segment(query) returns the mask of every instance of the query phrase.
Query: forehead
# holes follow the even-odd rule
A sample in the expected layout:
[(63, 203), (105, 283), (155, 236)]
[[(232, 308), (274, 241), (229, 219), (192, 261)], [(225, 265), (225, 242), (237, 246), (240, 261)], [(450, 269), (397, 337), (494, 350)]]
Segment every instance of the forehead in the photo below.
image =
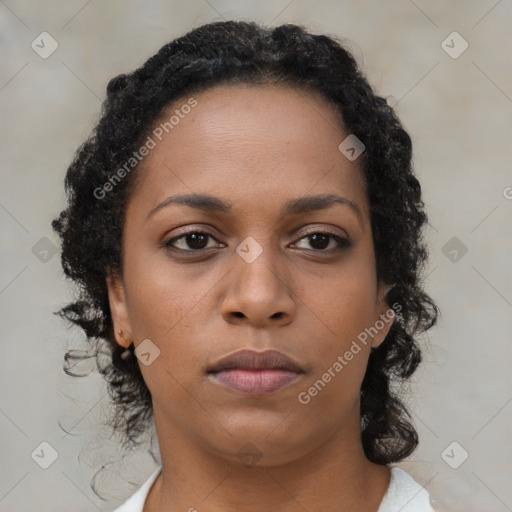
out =
[(350, 161), (339, 151), (338, 146), (349, 134), (344, 128), (342, 118), (334, 106), (320, 95), (307, 90), (281, 85), (221, 85), (177, 100), (164, 109), (149, 133), (155, 144), (140, 166), (141, 179), (133, 195), (144, 198), (148, 208), (154, 207), (157, 202), (174, 193), (206, 193), (225, 198), (236, 205), (236, 198), (255, 207), (271, 206), (282, 197), (284, 203), (287, 199), (311, 193), (338, 193), (365, 204), (365, 189), (361, 166), (358, 161)]

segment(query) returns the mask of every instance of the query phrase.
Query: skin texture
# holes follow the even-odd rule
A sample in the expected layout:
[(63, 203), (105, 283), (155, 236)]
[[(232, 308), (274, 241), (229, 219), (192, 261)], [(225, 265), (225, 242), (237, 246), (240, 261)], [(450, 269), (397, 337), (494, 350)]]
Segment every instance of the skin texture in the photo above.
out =
[[(145, 158), (127, 208), (123, 244), (123, 275), (108, 278), (110, 303), (118, 342), (126, 347), (149, 338), (161, 353), (149, 366), (139, 363), (152, 397), (156, 427), (164, 470), (153, 486), (144, 508), (145, 512), (196, 509), (200, 512), (228, 511), (347, 511), (376, 512), (389, 483), (389, 469), (366, 460), (360, 440), (359, 392), (371, 347), (382, 343), (392, 323), (388, 320), (377, 333), (306, 406), (298, 401), (298, 394), (309, 389), (345, 353), (360, 333), (375, 324), (389, 308), (384, 299), (387, 286), (377, 282), (369, 210), (365, 186), (358, 160), (350, 162), (337, 148), (347, 136), (340, 115), (318, 94), (285, 86), (218, 86), (193, 96), (198, 102)], [(263, 397), (249, 397), (220, 385), (205, 374), (207, 368), (220, 358), (241, 348), (282, 350), (305, 370), (298, 380), (282, 390)], [(356, 203), (359, 213), (346, 204), (336, 204), (326, 209), (286, 216), (280, 211), (288, 200), (304, 196), (335, 193)], [(208, 194), (232, 203), (232, 212), (204, 212), (186, 205), (170, 204), (148, 215), (171, 194)], [(264, 250), (249, 264), (235, 250), (249, 236)], [(208, 231), (211, 235), (197, 245), (185, 237), (173, 243), (182, 253), (162, 244), (186, 232)], [(325, 231), (349, 240), (352, 245), (327, 254), (338, 246), (332, 237), (313, 242), (306, 235)], [(262, 457), (248, 465), (239, 452), (248, 442), (255, 446)], [(160, 120), (167, 120), (188, 98), (167, 107)]]

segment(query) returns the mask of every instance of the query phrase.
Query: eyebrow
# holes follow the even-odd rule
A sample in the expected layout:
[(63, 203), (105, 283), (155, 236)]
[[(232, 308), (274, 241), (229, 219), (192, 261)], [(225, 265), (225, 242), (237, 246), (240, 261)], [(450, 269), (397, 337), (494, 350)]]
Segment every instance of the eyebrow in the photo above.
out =
[[(324, 210), (336, 204), (343, 204), (349, 206), (357, 215), (362, 222), (362, 213), (358, 205), (351, 200), (332, 193), (330, 194), (322, 194), (298, 197), (290, 200), (285, 203), (280, 214), (284, 216), (296, 215), (315, 211)], [(181, 195), (175, 194), (168, 197), (149, 212), (146, 219), (148, 219), (162, 209), (172, 204), (181, 204), (207, 212), (229, 213), (233, 211), (233, 204), (216, 197), (206, 194), (191, 194)]]

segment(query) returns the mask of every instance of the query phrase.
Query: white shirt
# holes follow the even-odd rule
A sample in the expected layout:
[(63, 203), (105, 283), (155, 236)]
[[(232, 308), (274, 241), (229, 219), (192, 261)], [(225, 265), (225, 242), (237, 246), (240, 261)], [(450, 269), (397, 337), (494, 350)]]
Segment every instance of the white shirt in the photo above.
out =
[[(430, 503), (429, 493), (405, 471), (397, 467), (391, 467), (391, 476), (390, 483), (377, 512), (435, 512)], [(160, 466), (139, 489), (126, 502), (112, 512), (142, 512), (144, 503), (153, 484), (162, 470)]]

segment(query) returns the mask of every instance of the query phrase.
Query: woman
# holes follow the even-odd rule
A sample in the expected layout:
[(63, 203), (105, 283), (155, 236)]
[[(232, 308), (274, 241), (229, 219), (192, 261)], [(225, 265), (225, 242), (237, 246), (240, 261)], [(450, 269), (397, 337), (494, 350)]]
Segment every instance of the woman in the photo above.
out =
[(117, 408), (112, 427), (123, 432), (125, 446), (134, 446), (154, 419), (162, 464), (118, 512), (179, 510), (218, 511), (432, 511), (428, 493), (407, 473), (392, 465), (414, 452), (419, 440), (406, 409), (390, 385), (411, 376), (422, 359), (416, 336), (436, 323), (438, 308), (420, 286), (420, 276), (427, 254), (421, 232), (426, 220), (420, 186), (411, 169), (411, 140), (384, 99), (376, 96), (351, 55), (338, 41), (324, 35), (313, 35), (293, 24), (268, 29), (253, 23), (228, 21), (204, 25), (168, 44), (133, 73), (120, 75), (110, 81), (101, 119), (90, 138), (81, 146), (67, 173), (68, 206), (53, 223), (63, 242), (62, 262), (65, 273), (79, 285), (80, 296), (60, 313), (83, 329), (91, 341), (100, 340), (111, 352), (109, 363), (100, 367)]

